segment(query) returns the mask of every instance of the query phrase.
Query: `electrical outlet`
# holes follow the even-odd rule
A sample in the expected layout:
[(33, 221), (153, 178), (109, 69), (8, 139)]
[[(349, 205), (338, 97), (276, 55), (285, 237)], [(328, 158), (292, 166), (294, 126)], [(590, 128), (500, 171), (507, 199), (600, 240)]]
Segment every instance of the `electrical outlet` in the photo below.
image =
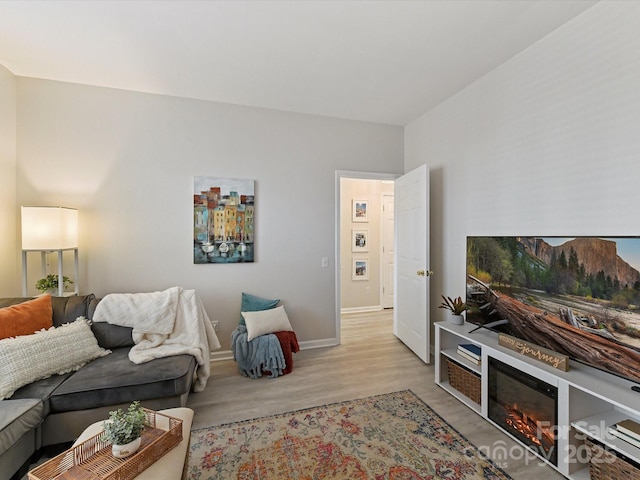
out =
[(329, 260), (328, 257), (322, 257), (321, 264), (323, 269), (324, 268), (328, 268), (329, 264)]
[(368, 287), (365, 287), (365, 294), (368, 295), (370, 294), (370, 287), (366, 286)]

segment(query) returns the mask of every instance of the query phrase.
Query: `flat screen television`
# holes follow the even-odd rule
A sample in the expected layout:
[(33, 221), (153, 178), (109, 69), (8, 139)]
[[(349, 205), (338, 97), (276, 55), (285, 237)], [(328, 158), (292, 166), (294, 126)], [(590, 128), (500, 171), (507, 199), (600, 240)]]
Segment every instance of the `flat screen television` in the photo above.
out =
[(640, 384), (640, 237), (476, 237), (467, 237), (467, 322), (485, 326), (567, 355), (573, 359)]

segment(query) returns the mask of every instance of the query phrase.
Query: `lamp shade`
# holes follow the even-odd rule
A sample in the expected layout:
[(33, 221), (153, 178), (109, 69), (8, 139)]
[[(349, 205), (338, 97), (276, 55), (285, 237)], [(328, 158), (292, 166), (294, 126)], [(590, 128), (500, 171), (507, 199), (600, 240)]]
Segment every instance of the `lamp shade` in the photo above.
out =
[(78, 248), (78, 210), (64, 207), (30, 206), (21, 206), (22, 235), (22, 250), (60, 250)]

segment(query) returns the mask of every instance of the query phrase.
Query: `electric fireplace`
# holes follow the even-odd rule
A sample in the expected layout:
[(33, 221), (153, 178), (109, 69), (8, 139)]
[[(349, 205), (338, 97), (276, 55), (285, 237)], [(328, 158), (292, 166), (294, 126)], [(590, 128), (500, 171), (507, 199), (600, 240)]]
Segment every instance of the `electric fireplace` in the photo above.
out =
[(494, 358), (489, 357), (488, 373), (489, 377), (488, 384), (489, 392), (488, 415), (491, 420), (526, 445), (530, 447), (552, 464), (557, 466), (557, 441), (555, 433), (557, 432), (557, 388), (516, 369)]

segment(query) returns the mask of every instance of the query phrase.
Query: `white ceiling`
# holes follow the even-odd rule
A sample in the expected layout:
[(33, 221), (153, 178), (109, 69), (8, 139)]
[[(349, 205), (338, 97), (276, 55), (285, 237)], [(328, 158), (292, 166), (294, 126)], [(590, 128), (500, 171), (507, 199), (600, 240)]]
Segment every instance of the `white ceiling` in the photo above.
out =
[(395, 125), (405, 125), (520, 52), (596, 3), (588, 0), (551, 0), (337, 1), (13, 1), (0, 1), (0, 63), (16, 75), (329, 116)]

